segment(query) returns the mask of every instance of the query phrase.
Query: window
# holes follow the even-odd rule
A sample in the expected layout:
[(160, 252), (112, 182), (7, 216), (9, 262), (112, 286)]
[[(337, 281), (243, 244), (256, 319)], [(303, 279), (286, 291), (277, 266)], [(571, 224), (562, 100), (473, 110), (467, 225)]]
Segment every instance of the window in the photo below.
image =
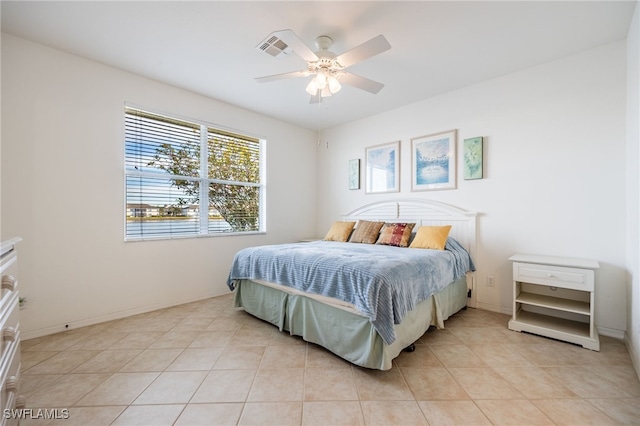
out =
[(131, 240), (226, 234), (264, 232), (264, 180), (262, 176), (263, 142), (258, 139), (215, 129), (205, 124), (167, 117), (133, 108), (125, 107), (126, 230), (124, 239)]

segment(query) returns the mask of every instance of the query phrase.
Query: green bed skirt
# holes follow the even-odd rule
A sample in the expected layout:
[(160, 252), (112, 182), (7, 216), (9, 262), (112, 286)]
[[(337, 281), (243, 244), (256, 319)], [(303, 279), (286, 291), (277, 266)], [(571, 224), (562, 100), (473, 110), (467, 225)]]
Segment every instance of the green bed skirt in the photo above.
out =
[(421, 303), (408, 313), (401, 324), (395, 325), (396, 339), (391, 345), (386, 345), (366, 317), (321, 302), (299, 294), (293, 294), (248, 280), (238, 281), (236, 285), (234, 304), (252, 315), (275, 325), (281, 330), (301, 337), (306, 341), (320, 345), (353, 364), (372, 369), (389, 370), (392, 366), (392, 361), (406, 347), (418, 340), (430, 326), (444, 328), (444, 320), (467, 305), (467, 286), (465, 276)]

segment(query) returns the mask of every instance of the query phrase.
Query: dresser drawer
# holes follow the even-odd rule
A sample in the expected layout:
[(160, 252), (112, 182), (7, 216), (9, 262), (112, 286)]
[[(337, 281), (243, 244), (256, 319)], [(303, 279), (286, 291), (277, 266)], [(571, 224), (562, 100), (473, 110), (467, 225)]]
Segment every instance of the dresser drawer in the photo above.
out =
[[(6, 360), (3, 360), (3, 364), (1, 368), (0, 395), (0, 402), (4, 415), (4, 410), (16, 408), (17, 399), (19, 394), (20, 382), (20, 370), (21, 364), (19, 340), (10, 345), (10, 351)], [(16, 424), (15, 419), (7, 419), (5, 424)]]
[(0, 309), (0, 362), (3, 362), (11, 346), (14, 342), (18, 342), (19, 322), (18, 295), (14, 294), (11, 298), (8, 298), (7, 303), (3, 303)]
[(19, 390), (19, 377), (21, 365), (19, 320), (19, 308), (17, 252), (15, 245), (22, 239), (15, 238), (0, 243), (0, 366), (0, 407), (3, 415), (0, 421), (0, 426), (10, 426), (19, 424), (19, 418), (13, 417), (5, 418), (7, 411), (16, 407)]
[(18, 281), (17, 278), (17, 257), (14, 250), (13, 252), (6, 253), (2, 260), (0, 268), (0, 277), (1, 281), (0, 290), (0, 299), (4, 305), (6, 299), (10, 297), (13, 293), (17, 292)]
[(586, 291), (593, 291), (594, 287), (594, 271), (582, 269), (525, 263), (514, 262), (513, 267), (513, 273), (514, 281), (545, 285), (562, 288)]

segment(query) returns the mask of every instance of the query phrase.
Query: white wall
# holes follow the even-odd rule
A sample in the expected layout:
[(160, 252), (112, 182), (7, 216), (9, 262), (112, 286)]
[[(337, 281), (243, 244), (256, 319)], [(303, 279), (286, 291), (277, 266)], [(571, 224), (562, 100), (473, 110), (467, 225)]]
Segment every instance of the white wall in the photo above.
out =
[[(625, 198), (625, 42), (618, 42), (555, 62), (509, 75), (322, 132), (320, 137), (329, 147), (319, 150), (318, 179), (319, 212), (317, 234), (322, 236), (332, 221), (360, 205), (378, 200), (399, 197), (429, 198), (479, 213), (479, 234), (477, 307), (508, 313), (511, 309), (512, 292), (511, 267), (508, 257), (517, 252), (592, 258), (601, 262), (596, 275), (596, 322), (602, 332), (622, 337), (626, 327)], [(462, 155), (461, 140), (483, 135), (485, 143), (485, 180), (462, 180), (461, 164), (458, 160), (458, 190), (410, 192), (410, 138), (458, 128), (458, 158)], [(349, 159), (364, 158), (365, 147), (401, 139), (401, 194), (366, 195), (363, 190), (349, 191), (347, 185), (347, 168)], [(495, 287), (485, 286), (488, 275), (495, 276)]]
[[(2, 41), (2, 239), (18, 235), (25, 239), (20, 247), (21, 291), (29, 300), (27, 309), (21, 311), (22, 329), (30, 337), (81, 325), (225, 293), (225, 279), (233, 254), (243, 246), (290, 241), (313, 234), (323, 235), (332, 221), (361, 204), (397, 197), (429, 198), (480, 212), (477, 301), (480, 307), (508, 313), (511, 299), (511, 268), (507, 258), (516, 251), (596, 258), (602, 266), (597, 273), (596, 319), (602, 333), (615, 335), (628, 328), (638, 361), (639, 330), (637, 260), (634, 269), (632, 303), (626, 302), (628, 277), (625, 243), (638, 240), (624, 234), (629, 192), (638, 193), (638, 182), (625, 175), (625, 152), (637, 151), (637, 139), (625, 139), (625, 42), (616, 43), (555, 62), (483, 83), (323, 132), (317, 149), (315, 133), (185, 91), (3, 34)], [(134, 243), (123, 243), (123, 106), (125, 102), (207, 121), (268, 139), (268, 234), (263, 236), (225, 237)], [(463, 138), (485, 136), (485, 180), (463, 181), (459, 161), (458, 190), (410, 193), (410, 137), (456, 128), (459, 132), (459, 147)], [(347, 160), (364, 156), (364, 147), (401, 139), (402, 143), (401, 194), (373, 195), (347, 189)], [(487, 275), (496, 276), (496, 287), (484, 286)], [(637, 9), (633, 27), (637, 33)]]
[[(252, 245), (293, 241), (314, 234), (317, 134), (273, 119), (11, 36), (2, 34), (2, 239), (20, 235), (24, 240), (19, 247), (21, 294), (28, 299), (27, 308), (21, 311), (22, 337), (31, 337), (85, 324), (226, 293), (226, 279), (233, 255), (241, 248)], [(267, 235), (190, 239), (127, 243), (123, 242), (124, 212), (123, 110), (125, 102), (184, 117), (198, 119), (267, 139)]]
[(630, 271), (630, 276), (627, 294), (628, 315), (626, 336), (636, 371), (640, 378), (640, 230), (640, 103), (640, 7), (637, 3), (627, 40), (627, 178), (627, 261)]

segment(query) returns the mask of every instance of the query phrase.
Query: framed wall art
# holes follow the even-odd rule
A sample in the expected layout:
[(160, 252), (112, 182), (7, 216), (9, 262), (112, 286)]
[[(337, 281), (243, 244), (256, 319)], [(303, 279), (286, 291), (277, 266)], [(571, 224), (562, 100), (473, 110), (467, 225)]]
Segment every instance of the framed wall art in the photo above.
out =
[(483, 137), (472, 138), (464, 139), (463, 144), (463, 161), (464, 165), (463, 178), (466, 180), (479, 179), (483, 179)]
[(411, 139), (412, 151), (412, 191), (456, 189), (456, 154), (457, 130), (449, 130), (449, 131), (413, 138)]
[(349, 178), (349, 190), (356, 190), (360, 189), (360, 159), (353, 159), (349, 161), (349, 172), (348, 170)]
[(400, 141), (369, 147), (365, 149), (365, 193), (370, 194), (378, 193), (399, 192), (400, 188)]

